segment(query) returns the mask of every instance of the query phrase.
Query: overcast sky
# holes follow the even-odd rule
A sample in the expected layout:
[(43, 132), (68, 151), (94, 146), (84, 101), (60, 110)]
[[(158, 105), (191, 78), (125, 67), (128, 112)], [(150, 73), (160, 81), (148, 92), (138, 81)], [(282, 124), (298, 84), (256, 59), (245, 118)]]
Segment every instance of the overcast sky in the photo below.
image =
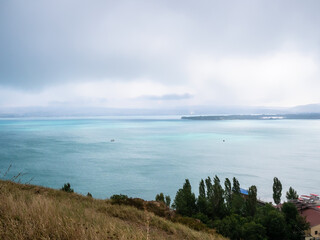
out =
[(273, 106), (291, 106), (320, 102), (320, 0), (287, 0), (215, 1), (159, 0), (101, 1), (95, 0), (81, 1), (62, 0), (48, 1), (38, 0), (24, 1), (0, 1), (0, 107), (29, 106), (87, 106), (126, 108), (151, 108), (173, 106), (214, 105)]

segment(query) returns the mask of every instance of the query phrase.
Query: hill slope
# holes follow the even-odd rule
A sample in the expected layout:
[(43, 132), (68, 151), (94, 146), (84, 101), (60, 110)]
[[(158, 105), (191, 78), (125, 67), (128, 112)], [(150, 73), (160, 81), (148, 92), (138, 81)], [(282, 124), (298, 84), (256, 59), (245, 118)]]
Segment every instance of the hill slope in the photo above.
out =
[(214, 233), (198, 232), (183, 225), (166, 220), (149, 212), (139, 210), (129, 206), (117, 205), (113, 205), (107, 200), (99, 200), (76, 194), (72, 194), (57, 190), (36, 186), (19, 184), (6, 181), (0, 181), (0, 239), (75, 239), (79, 240), (84, 239), (172, 239), (194, 239), (223, 240), (224, 238)]

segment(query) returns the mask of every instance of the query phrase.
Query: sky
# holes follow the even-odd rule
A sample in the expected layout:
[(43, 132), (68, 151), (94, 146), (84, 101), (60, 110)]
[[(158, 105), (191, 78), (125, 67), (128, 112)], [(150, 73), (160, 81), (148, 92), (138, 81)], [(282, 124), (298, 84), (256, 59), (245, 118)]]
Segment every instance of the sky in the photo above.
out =
[(181, 0), (137, 0), (133, 1), (65, 0), (46, 1), (40, 0), (1, 0), (0, 5), (0, 107), (57, 107), (62, 106), (79, 107), (128, 108), (158, 108), (192, 106), (271, 106), (284, 107), (307, 104), (320, 103), (320, 1), (316, 0), (232, 0), (201, 0), (197, 1)]

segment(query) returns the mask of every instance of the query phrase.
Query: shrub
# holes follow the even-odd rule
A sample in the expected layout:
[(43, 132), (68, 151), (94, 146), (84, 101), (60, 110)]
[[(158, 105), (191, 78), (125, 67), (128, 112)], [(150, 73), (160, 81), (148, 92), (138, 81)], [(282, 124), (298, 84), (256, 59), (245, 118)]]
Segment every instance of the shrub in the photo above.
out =
[(144, 200), (139, 198), (128, 198), (127, 201), (127, 205), (135, 207), (138, 209), (143, 210), (144, 208)]
[(68, 183), (64, 184), (64, 185), (61, 189), (61, 190), (69, 193), (73, 193), (74, 191), (71, 187), (70, 183)]
[(117, 195), (114, 195), (110, 197), (111, 201), (112, 204), (125, 205), (136, 207), (138, 209), (142, 210), (144, 209), (143, 202), (144, 204), (144, 200), (137, 198), (130, 198), (126, 195), (121, 194)]
[(119, 194), (120, 195), (114, 194), (116, 195), (113, 195), (110, 197), (112, 204), (117, 204), (121, 205), (122, 204), (126, 204), (128, 199), (128, 196), (127, 195)]
[(161, 204), (157, 204), (153, 202), (146, 202), (146, 206), (148, 211), (151, 212), (152, 212), (156, 215), (161, 217), (165, 217), (167, 218), (170, 216), (168, 216), (169, 214), (167, 208), (164, 203), (164, 202), (159, 203)]
[(193, 218), (198, 219), (202, 222), (206, 224), (210, 221), (208, 220), (210, 220), (208, 216), (204, 214), (199, 212), (199, 213), (196, 214), (192, 216)]

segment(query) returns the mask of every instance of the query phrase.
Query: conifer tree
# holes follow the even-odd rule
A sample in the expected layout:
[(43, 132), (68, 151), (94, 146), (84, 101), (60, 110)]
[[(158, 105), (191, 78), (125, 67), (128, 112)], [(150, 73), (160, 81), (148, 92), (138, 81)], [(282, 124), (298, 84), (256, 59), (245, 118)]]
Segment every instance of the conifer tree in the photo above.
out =
[(277, 177), (274, 177), (273, 190), (273, 199), (276, 204), (279, 204), (281, 201), (282, 189), (282, 185), (280, 181)]
[(207, 201), (206, 197), (205, 184), (202, 178), (199, 185), (199, 195), (197, 201), (197, 207), (199, 212), (203, 214), (207, 214)]
[(207, 211), (206, 209), (207, 214), (209, 217), (213, 217), (213, 203), (212, 205), (213, 199), (213, 187), (212, 182), (210, 177), (208, 176), (206, 180), (205, 178), (205, 182), (207, 190)]
[(241, 192), (240, 191), (240, 185), (238, 180), (234, 177), (233, 178), (233, 185), (232, 190), (233, 194), (239, 194), (239, 196)]
[(155, 198), (156, 201), (161, 202), (165, 202), (164, 195), (163, 193), (159, 193), (161, 194), (157, 194)]
[(232, 195), (232, 199), (231, 210), (232, 212), (240, 215), (244, 215), (245, 207), (245, 202), (242, 196), (241, 197), (240, 185), (239, 181), (234, 177), (233, 178)]
[(229, 213), (231, 209), (232, 197), (232, 188), (230, 180), (227, 177), (225, 180), (224, 186), (225, 184), (224, 196), (226, 203), (226, 208)]
[(205, 182), (207, 190), (207, 199), (210, 199), (211, 198), (213, 194), (212, 187), (212, 182), (210, 177), (208, 176), (206, 180), (205, 178)]
[(253, 217), (255, 215), (257, 206), (257, 189), (254, 185), (250, 187), (248, 191), (248, 198), (246, 202), (247, 210), (247, 215)]
[(175, 198), (173, 207), (176, 209), (177, 213), (181, 214), (182, 215), (191, 217), (196, 211), (196, 199), (194, 193), (192, 193), (191, 187), (190, 183), (188, 179), (186, 179), (182, 189), (179, 189), (177, 193)]
[(298, 195), (296, 191), (295, 191), (291, 186), (286, 194), (286, 195), (287, 200), (294, 200), (298, 199)]
[(166, 206), (170, 207), (171, 199), (169, 195), (168, 195), (166, 196), (165, 197), (165, 202)]
[(223, 218), (225, 214), (224, 197), (223, 198), (224, 192), (224, 191), (220, 183), (220, 180), (217, 175), (214, 177), (213, 192), (213, 196), (212, 200), (213, 208), (213, 212), (214, 216), (221, 218)]
[(199, 197), (205, 198), (206, 196), (205, 185), (203, 179), (201, 179), (199, 186)]

